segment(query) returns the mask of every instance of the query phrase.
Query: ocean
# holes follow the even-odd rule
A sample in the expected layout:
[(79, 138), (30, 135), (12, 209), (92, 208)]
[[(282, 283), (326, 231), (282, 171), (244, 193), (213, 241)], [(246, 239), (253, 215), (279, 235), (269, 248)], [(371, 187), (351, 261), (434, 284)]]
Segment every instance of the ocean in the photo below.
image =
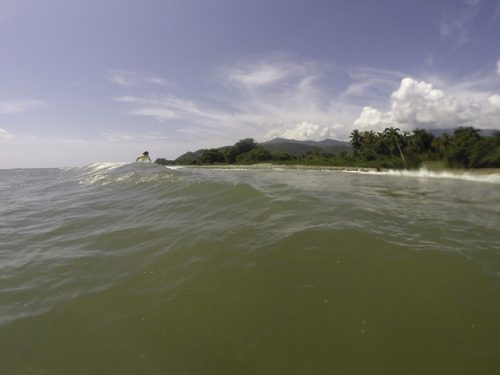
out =
[(63, 374), (219, 374), (407, 374), (500, 374), (500, 173), (483, 173), (414, 171), (410, 172), (370, 172), (269, 168), (245, 169), (171, 168), (151, 163), (100, 163), (81, 168), (0, 170), (0, 375)]

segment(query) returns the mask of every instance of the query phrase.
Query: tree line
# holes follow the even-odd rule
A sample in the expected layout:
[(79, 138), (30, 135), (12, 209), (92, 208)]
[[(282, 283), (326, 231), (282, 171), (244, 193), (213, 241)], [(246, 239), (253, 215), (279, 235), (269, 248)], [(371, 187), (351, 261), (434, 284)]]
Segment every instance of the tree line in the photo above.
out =
[[(226, 164), (252, 164), (266, 162), (270, 163), (324, 166), (389, 168), (395, 169), (410, 168), (417, 168), (426, 162), (439, 162), (446, 168), (500, 168), (500, 133), (496, 132), (492, 136), (484, 137), (480, 135), (480, 130), (472, 127), (456, 129), (452, 135), (447, 134), (437, 137), (425, 130), (417, 129), (410, 133), (406, 132), (401, 132), (399, 128), (389, 127), (382, 132), (353, 130), (350, 135), (350, 141), (353, 152), (344, 151), (337, 154), (324, 153), (320, 149), (298, 156), (283, 152), (270, 152), (252, 138), (245, 138), (226, 148), (204, 150), (201, 154), (188, 161), (187, 164), (203, 165)], [(170, 162), (164, 159), (158, 159), (154, 162), (161, 164), (186, 164), (186, 160), (179, 162)]]
[(173, 161), (169, 161), (165, 159), (156, 159), (156, 163), (168, 165), (176, 164), (183, 165), (206, 165), (229, 164), (243, 164), (270, 163), (300, 165), (323, 165), (352, 166), (357, 165), (353, 157), (346, 151), (341, 152), (336, 155), (323, 152), (320, 147), (313, 151), (309, 151), (304, 154), (299, 156), (286, 152), (271, 152), (251, 138), (246, 138), (239, 141), (232, 146), (216, 149), (215, 148), (204, 150), (200, 155), (196, 156), (192, 155), (191, 158)]
[(500, 133), (496, 132), (492, 136), (484, 137), (480, 135), (480, 130), (472, 127), (461, 127), (455, 130), (452, 136), (446, 133), (437, 138), (433, 134), (421, 129), (416, 129), (412, 133), (401, 132), (399, 128), (390, 127), (381, 132), (367, 131), (361, 132), (357, 130), (352, 131), (350, 139), (354, 152), (354, 156), (366, 160), (387, 159), (392, 161), (394, 165), (402, 168), (409, 167), (418, 167), (425, 161), (440, 161), (444, 167), (453, 168), (500, 168)]

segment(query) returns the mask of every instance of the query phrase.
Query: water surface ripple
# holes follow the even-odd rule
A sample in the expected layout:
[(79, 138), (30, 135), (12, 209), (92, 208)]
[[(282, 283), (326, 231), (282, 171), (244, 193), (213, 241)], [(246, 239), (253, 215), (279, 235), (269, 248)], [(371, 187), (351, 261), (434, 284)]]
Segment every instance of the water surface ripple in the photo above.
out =
[(16, 170), (0, 170), (0, 374), (9, 374), (499, 374), (500, 370), (500, 175), (415, 172), (359, 173), (323, 170), (167, 168), (147, 163), (100, 163), (81, 168)]

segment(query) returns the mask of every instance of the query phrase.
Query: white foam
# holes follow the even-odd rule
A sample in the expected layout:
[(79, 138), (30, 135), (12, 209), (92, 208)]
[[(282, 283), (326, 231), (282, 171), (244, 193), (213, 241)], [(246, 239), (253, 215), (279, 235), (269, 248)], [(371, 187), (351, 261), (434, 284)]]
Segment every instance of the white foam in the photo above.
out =
[(409, 177), (418, 178), (447, 179), (454, 179), (470, 181), (500, 184), (500, 173), (490, 173), (479, 170), (463, 171), (454, 171), (450, 170), (442, 171), (430, 171), (425, 168), (421, 168), (418, 170), (392, 170), (377, 172), (366, 172), (372, 174), (383, 174), (388, 175)]
[(166, 169), (170, 169), (174, 170), (186, 168), (185, 166), (175, 166), (171, 165), (173, 166), (165, 166)]
[(98, 171), (101, 170), (108, 170), (120, 167), (124, 165), (130, 164), (132, 163), (120, 162), (103, 162), (99, 163), (95, 163), (87, 166), (82, 169), (90, 169)]

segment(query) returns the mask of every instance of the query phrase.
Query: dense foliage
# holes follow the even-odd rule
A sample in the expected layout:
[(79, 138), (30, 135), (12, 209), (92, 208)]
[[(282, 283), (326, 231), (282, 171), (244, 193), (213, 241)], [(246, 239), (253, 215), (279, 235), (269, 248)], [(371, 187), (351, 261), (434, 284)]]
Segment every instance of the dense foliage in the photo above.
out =
[(425, 161), (441, 161), (444, 167), (459, 168), (500, 168), (500, 132), (488, 137), (480, 137), (480, 130), (470, 127), (457, 129), (452, 136), (445, 134), (437, 138), (424, 130), (417, 129), (410, 133), (401, 133), (398, 128), (387, 128), (384, 132), (378, 133), (371, 131), (360, 132), (355, 129), (351, 134), (351, 143), (356, 157), (367, 160), (380, 160), (387, 159), (384, 163), (391, 167), (401, 167), (405, 168), (418, 167)]
[[(488, 137), (479, 136), (480, 130), (470, 127), (456, 129), (453, 135), (444, 134), (438, 138), (424, 130), (416, 129), (412, 133), (402, 132), (397, 128), (388, 128), (381, 132), (353, 130), (350, 139), (353, 151), (352, 155), (345, 151), (335, 154), (311, 151), (299, 156), (284, 152), (270, 152), (250, 138), (242, 139), (233, 146), (220, 149), (213, 149), (205, 150), (199, 155), (193, 155), (192, 159), (182, 160), (183, 164), (209, 165), (218, 164), (252, 164), (266, 162), (270, 163), (321, 166), (361, 167), (384, 168), (417, 168), (426, 162), (439, 162), (443, 167), (458, 168), (500, 168), (500, 132)], [(163, 159), (157, 159), (155, 163), (164, 164), (176, 164)]]

